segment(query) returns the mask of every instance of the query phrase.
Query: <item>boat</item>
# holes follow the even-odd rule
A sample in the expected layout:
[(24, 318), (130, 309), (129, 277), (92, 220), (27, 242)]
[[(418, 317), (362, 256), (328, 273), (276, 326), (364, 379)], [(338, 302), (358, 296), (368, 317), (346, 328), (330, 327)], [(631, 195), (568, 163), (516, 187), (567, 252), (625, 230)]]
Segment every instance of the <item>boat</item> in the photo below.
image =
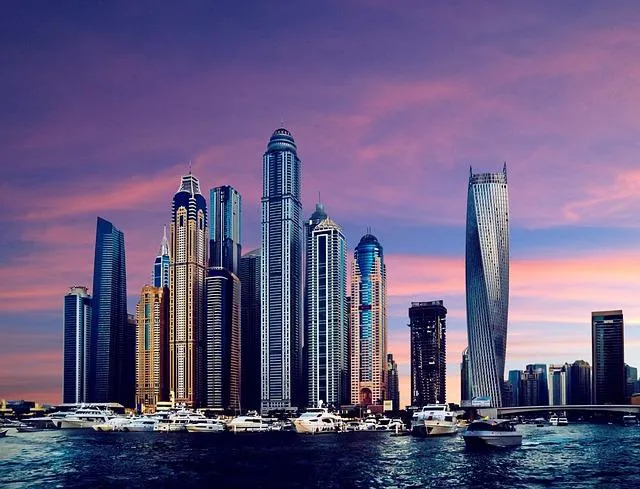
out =
[(184, 409), (170, 415), (164, 420), (157, 423), (154, 427), (154, 431), (173, 432), (185, 431), (188, 424), (193, 424), (201, 422), (206, 422), (208, 418), (202, 413)]
[(206, 420), (202, 420), (191, 423), (186, 424), (185, 427), (188, 432), (203, 433), (220, 433), (226, 431), (226, 424), (219, 419), (215, 418), (207, 418)]
[(120, 431), (124, 431), (124, 427), (130, 424), (132, 418), (116, 416), (108, 419), (103, 423), (96, 424), (91, 427), (96, 431), (107, 432)]
[(18, 426), (17, 425), (16, 430), (21, 433), (27, 433), (44, 431), (46, 429), (30, 425), (24, 424), (22, 425)]
[(64, 417), (54, 421), (54, 424), (61, 429), (78, 429), (82, 428), (87, 429), (91, 428), (96, 425), (104, 424), (110, 419), (116, 417), (112, 410), (103, 410), (96, 407), (88, 407), (86, 408), (80, 408), (74, 412), (70, 413)]
[(404, 431), (405, 427), (401, 420), (397, 419), (392, 419), (383, 417), (379, 419), (375, 428), (376, 431), (391, 431), (395, 432), (400, 431)]
[(448, 436), (457, 434), (458, 430), (458, 422), (456, 417), (456, 413), (452, 412), (446, 404), (433, 404), (425, 406), (419, 411), (413, 414), (412, 419), (412, 434), (415, 436)]
[(559, 418), (558, 416), (558, 421), (557, 425), (560, 426), (564, 426), (568, 425), (568, 419), (564, 416), (560, 416)]
[(512, 422), (508, 420), (494, 419), (487, 420), (475, 421), (469, 424), (466, 430), (462, 435), (467, 447), (482, 447), (486, 446), (495, 447), (510, 447), (522, 445), (522, 434), (517, 432)]
[(141, 432), (154, 431), (156, 427), (160, 421), (160, 418), (158, 418), (147, 416), (134, 417), (128, 424), (122, 426), (122, 431), (127, 432)]
[(554, 415), (549, 418), (549, 424), (552, 426), (558, 426), (559, 422), (559, 418), (558, 417)]
[(352, 420), (345, 423), (345, 431), (349, 432), (364, 431), (368, 429), (364, 422), (360, 420)]
[(634, 426), (638, 424), (638, 423), (637, 419), (635, 415), (624, 415), (622, 420), (624, 426)]
[(2, 429), (4, 430), (0, 430), (0, 437), (5, 437), (7, 434), (9, 430), (7, 429)]
[(234, 432), (260, 432), (269, 431), (269, 425), (265, 419), (255, 413), (250, 415), (239, 416), (232, 419), (227, 425), (228, 430)]
[(294, 420), (294, 424), (297, 433), (315, 434), (320, 433), (332, 433), (344, 431), (344, 422), (342, 418), (334, 413), (330, 413), (326, 408), (319, 407), (317, 408), (311, 408)]

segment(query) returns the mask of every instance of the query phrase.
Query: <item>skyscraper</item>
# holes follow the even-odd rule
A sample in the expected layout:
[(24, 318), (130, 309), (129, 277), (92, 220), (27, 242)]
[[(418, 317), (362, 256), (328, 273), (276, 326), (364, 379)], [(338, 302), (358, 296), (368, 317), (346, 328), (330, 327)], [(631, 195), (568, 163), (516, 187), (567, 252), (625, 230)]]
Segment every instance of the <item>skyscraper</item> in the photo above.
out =
[(570, 379), (569, 364), (559, 365), (553, 365), (553, 364), (549, 366), (548, 388), (549, 396), (549, 405), (555, 406), (568, 404), (568, 398)]
[(400, 408), (400, 401), (399, 384), (398, 367), (391, 353), (387, 353), (387, 371), (386, 375), (387, 383), (387, 390), (386, 399), (392, 401), (392, 410), (397, 412)]
[(241, 372), (240, 317), (240, 282), (237, 276), (227, 269), (220, 267), (211, 267), (205, 282), (206, 294), (206, 322), (204, 348), (204, 389), (202, 405), (206, 407), (236, 410), (240, 409), (240, 376)]
[(261, 286), (261, 407), (262, 411), (287, 408), (304, 403), (304, 399), (300, 399), (302, 371), (302, 233), (300, 187), (300, 172), (301, 162), (297, 155), (297, 148), (291, 133), (283, 127), (273, 132), (263, 157), (262, 237)]
[(461, 401), (471, 401), (472, 397), (471, 388), (472, 381), (471, 376), (471, 369), (469, 355), (469, 349), (468, 347), (463, 350), (462, 356), (461, 367)]
[(568, 400), (568, 404), (573, 405), (587, 405), (591, 404), (591, 368), (588, 362), (581, 360), (576, 360), (570, 367)]
[(260, 386), (261, 372), (260, 361), (260, 345), (261, 333), (260, 324), (261, 318), (260, 309), (261, 305), (260, 300), (261, 288), (260, 284), (261, 264), (261, 252), (259, 248), (242, 256), (239, 263), (239, 276), (241, 284), (241, 401), (243, 409), (254, 410), (260, 410)]
[(88, 401), (89, 375), (91, 308), (91, 298), (86, 287), (78, 286), (72, 286), (64, 298), (63, 341), (63, 403), (80, 403)]
[(202, 347), (205, 315), (204, 290), (207, 266), (208, 233), (206, 200), (200, 192), (198, 179), (190, 173), (182, 177), (180, 186), (173, 199), (172, 208), (172, 221), (170, 227), (170, 293), (169, 360), (169, 388), (174, 397), (175, 402), (184, 403), (190, 406), (197, 406), (200, 401), (202, 378)]
[(137, 322), (136, 331), (136, 405), (153, 410), (158, 401), (169, 401), (168, 388), (168, 321), (169, 289), (165, 287), (157, 287), (145, 284), (142, 289), (136, 309), (136, 318)]
[(631, 397), (635, 390), (635, 385), (638, 380), (637, 368), (626, 364), (624, 365), (625, 371), (625, 400), (627, 400)]
[(506, 163), (502, 172), (474, 174), (470, 171), (468, 191), (466, 232), (466, 290), (467, 326), (472, 376), (472, 396), (490, 396), (495, 407), (502, 407), (502, 389), (506, 349), (509, 290), (509, 214)]
[[(546, 366), (539, 364), (527, 365), (525, 369), (522, 373), (519, 388), (520, 402), (520, 406), (534, 406), (549, 405), (541, 397), (543, 393), (547, 393), (548, 389), (546, 381)], [(548, 400), (548, 394), (546, 396)]]
[(153, 282), (153, 286), (162, 288), (163, 287), (169, 288), (170, 283), (169, 279), (170, 265), (169, 245), (166, 233), (166, 225), (164, 228), (160, 249), (154, 263)]
[(351, 310), (350, 341), (351, 403), (363, 405), (382, 404), (386, 395), (386, 324), (387, 320), (386, 309), (386, 271), (383, 255), (383, 249), (376, 237), (367, 233), (361, 239), (355, 250), (351, 278)]
[(624, 342), (624, 323), (622, 310), (615, 310), (611, 311), (600, 311), (592, 312), (592, 386), (593, 404), (622, 404), (625, 400)]
[(135, 370), (134, 364), (124, 364), (127, 360), (125, 351), (126, 329), (128, 325), (124, 234), (106, 220), (98, 217), (97, 224), (94, 266), (90, 340), (90, 361), (89, 402), (117, 402), (127, 405), (127, 400), (134, 394), (126, 392), (126, 377), (128, 369)]
[(512, 396), (510, 404), (511, 407), (516, 407), (520, 405), (520, 388), (521, 370), (510, 370), (508, 373), (508, 379), (511, 386), (512, 392)]
[(442, 300), (426, 302), (412, 302), (409, 309), (411, 354), (411, 379), (412, 405), (417, 406), (446, 402), (446, 318), (447, 310), (444, 306)]
[(210, 244), (209, 267), (221, 267), (237, 275), (239, 262), (241, 255), (241, 197), (237, 190), (229, 186), (222, 186), (210, 189), (210, 219), (209, 234)]
[(348, 368), (347, 347), (348, 335), (345, 308), (346, 284), (346, 244), (341, 228), (329, 218), (325, 218), (313, 228), (307, 250), (308, 261), (306, 262), (308, 279), (306, 284), (308, 321), (305, 335), (308, 371), (308, 405), (317, 406), (319, 400), (336, 406), (342, 404), (343, 381)]

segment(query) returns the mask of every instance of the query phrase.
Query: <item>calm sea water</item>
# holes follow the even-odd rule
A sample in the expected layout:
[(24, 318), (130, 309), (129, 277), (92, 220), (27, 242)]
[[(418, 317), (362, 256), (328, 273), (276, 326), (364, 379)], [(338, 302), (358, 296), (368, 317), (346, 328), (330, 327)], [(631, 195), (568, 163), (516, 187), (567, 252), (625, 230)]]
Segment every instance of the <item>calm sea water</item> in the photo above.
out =
[(307, 488), (411, 488), (434, 487), (475, 488), (531, 488), (546, 487), (569, 488), (631, 488), (640, 486), (640, 427), (577, 424), (564, 427), (518, 426), (524, 435), (522, 448), (485, 451), (467, 451), (461, 437), (422, 439), (410, 437), (391, 438), (388, 433), (354, 433), (307, 436), (290, 433), (244, 434), (136, 433), (100, 433), (89, 430), (67, 430), (33, 433), (18, 433), (13, 429), (0, 443), (0, 488), (119, 487)]

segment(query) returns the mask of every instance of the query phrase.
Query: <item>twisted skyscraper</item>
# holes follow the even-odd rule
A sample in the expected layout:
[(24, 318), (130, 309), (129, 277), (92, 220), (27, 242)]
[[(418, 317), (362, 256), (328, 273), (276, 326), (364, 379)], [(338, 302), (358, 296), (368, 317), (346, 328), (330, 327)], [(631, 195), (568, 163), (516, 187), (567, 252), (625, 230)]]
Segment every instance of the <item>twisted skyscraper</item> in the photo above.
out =
[(509, 214), (506, 163), (502, 172), (473, 174), (471, 169), (468, 190), (466, 237), (466, 290), (467, 324), (472, 380), (472, 396), (491, 396), (492, 405), (498, 407), (502, 406), (502, 391), (506, 349), (509, 290)]

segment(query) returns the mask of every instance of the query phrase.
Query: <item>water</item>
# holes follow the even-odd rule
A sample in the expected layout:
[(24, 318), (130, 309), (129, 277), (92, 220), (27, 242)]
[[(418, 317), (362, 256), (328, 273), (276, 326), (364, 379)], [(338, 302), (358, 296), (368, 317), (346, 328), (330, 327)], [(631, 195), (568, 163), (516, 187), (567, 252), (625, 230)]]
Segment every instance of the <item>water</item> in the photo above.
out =
[(473, 488), (619, 488), (637, 487), (640, 483), (640, 427), (577, 424), (564, 427), (517, 426), (524, 436), (522, 448), (467, 451), (461, 437), (424, 439), (409, 437), (390, 437), (388, 433), (351, 433), (308, 436), (291, 433), (239, 434), (143, 433), (100, 433), (89, 430), (66, 430), (32, 433), (18, 433), (13, 429), (0, 443), (0, 488), (175, 487), (250, 488), (411, 488), (434, 487)]

